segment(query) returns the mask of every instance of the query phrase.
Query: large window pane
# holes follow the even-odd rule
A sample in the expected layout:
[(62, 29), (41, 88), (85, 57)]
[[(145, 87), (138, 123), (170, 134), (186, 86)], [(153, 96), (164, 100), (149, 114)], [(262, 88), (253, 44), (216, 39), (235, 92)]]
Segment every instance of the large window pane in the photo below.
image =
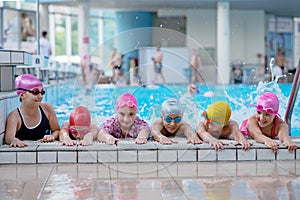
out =
[(55, 43), (56, 55), (66, 55), (66, 20), (65, 16), (58, 14), (56, 14), (55, 17)]
[(72, 34), (72, 55), (78, 55), (78, 18), (76, 17), (72, 17), (71, 21), (72, 25), (71, 36)]

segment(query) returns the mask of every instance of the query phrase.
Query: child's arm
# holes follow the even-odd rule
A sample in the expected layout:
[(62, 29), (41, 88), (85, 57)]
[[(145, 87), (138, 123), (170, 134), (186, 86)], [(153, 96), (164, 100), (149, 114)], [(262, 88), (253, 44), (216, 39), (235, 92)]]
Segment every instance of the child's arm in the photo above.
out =
[(142, 129), (139, 133), (136, 139), (135, 138), (135, 143), (139, 144), (143, 144), (147, 143), (147, 140), (149, 136), (150, 132), (150, 130)]
[(268, 147), (274, 152), (277, 152), (278, 148), (278, 143), (262, 133), (262, 132), (258, 125), (254, 115), (250, 117), (248, 121), (247, 128), (250, 134), (250, 136), (254, 138), (256, 142), (262, 143), (264, 144)]
[(90, 132), (86, 134), (83, 138), (84, 139), (80, 141), (80, 144), (84, 146), (91, 145), (93, 144), (93, 140), (97, 139), (97, 134), (99, 131), (98, 127), (92, 124), (90, 127)]
[(163, 127), (163, 123), (162, 119), (159, 119), (155, 122), (154, 122), (151, 128), (151, 133), (155, 141), (157, 141), (162, 144), (171, 144), (175, 141), (173, 141), (162, 134), (161, 131)]
[(97, 137), (98, 141), (103, 142), (105, 142), (107, 144), (115, 144), (120, 140), (116, 138), (115, 138), (111, 135), (104, 129), (102, 129), (98, 132)]
[(68, 128), (69, 128), (69, 122), (67, 121), (65, 122), (64, 123), (61, 129), (60, 128), (59, 136), (59, 140), (63, 145), (72, 146), (76, 144), (76, 141), (71, 139), (69, 135), (69, 130), (65, 129)]
[(8, 116), (6, 121), (5, 134), (5, 143), (9, 145), (11, 146), (9, 147), (19, 147), (23, 148), (24, 147), (28, 145), (23, 141), (22, 141), (15, 137), (17, 132), (18, 126), (22, 126), (20, 125), (21, 121), (20, 118), (17, 112), (17, 110), (13, 110)]
[(251, 144), (252, 145), (245, 137), (241, 132), (239, 129), (238, 125), (236, 121), (231, 120), (227, 122), (227, 126), (229, 127), (229, 135), (231, 132), (233, 136), (236, 141), (237, 141), (235, 145), (241, 144), (239, 145), (241, 145), (243, 150), (247, 150), (250, 149)]
[(288, 125), (284, 122), (279, 122), (278, 133), (279, 140), (283, 143), (283, 145), (287, 146), (288, 150), (291, 152), (292, 152), (297, 149), (297, 144), (292, 141), (291, 140), (289, 134), (289, 130)]
[(204, 125), (204, 121), (203, 121), (199, 123), (196, 128), (196, 132), (201, 139), (206, 142), (210, 144), (209, 145), (214, 147), (216, 150), (220, 150), (224, 148), (223, 147), (224, 143), (221, 141), (215, 138), (208, 132), (207, 131)]
[(191, 126), (185, 122), (184, 121), (180, 128), (183, 128), (184, 133), (187, 138), (188, 142), (188, 143), (197, 144), (201, 144), (202, 142), (194, 131), (193, 131)]
[(55, 110), (54, 109), (52, 105), (48, 103), (45, 102), (41, 105), (46, 114), (49, 121), (49, 124), (51, 128), (52, 134), (50, 135), (45, 135), (41, 141), (44, 142), (49, 142), (53, 141), (57, 139), (59, 139), (60, 126), (59, 125)]

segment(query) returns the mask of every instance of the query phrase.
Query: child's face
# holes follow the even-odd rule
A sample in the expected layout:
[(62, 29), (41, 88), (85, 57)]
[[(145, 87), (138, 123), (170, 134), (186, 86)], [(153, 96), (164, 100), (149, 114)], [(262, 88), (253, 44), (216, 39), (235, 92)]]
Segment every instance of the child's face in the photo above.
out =
[(69, 132), (74, 138), (79, 139), (83, 139), (83, 138), (89, 131), (89, 126), (70, 126), (69, 131)]
[(208, 126), (208, 131), (215, 132), (221, 132), (224, 126), (223, 124), (220, 124), (213, 121), (207, 121), (207, 119), (205, 120), (208, 122), (206, 122)]
[(124, 108), (119, 108), (117, 112), (117, 117), (120, 124), (121, 128), (128, 129), (132, 126), (135, 120), (137, 111), (133, 108), (127, 107), (122, 107)]
[(172, 115), (167, 115), (162, 118), (163, 122), (163, 125), (165, 128), (169, 133), (175, 133), (180, 127), (182, 123), (182, 119), (181, 116), (177, 115), (176, 115), (170, 114)]
[(267, 126), (271, 124), (272, 124), (273, 121), (275, 117), (275, 115), (270, 114), (264, 111), (259, 111), (257, 110), (255, 114), (256, 120), (259, 126), (260, 127), (262, 128)]

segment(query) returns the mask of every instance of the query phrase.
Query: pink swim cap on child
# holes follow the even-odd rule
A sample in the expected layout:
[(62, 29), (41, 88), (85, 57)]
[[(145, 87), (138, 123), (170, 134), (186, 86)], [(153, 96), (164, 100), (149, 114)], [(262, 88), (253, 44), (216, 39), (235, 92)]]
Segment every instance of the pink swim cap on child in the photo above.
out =
[(91, 118), (89, 110), (86, 107), (82, 106), (78, 106), (74, 108), (70, 115), (70, 119), (69, 120), (70, 126), (90, 126), (91, 122)]
[(41, 81), (36, 77), (34, 75), (28, 74), (21, 74), (23, 75), (19, 75), (15, 80), (15, 87), (18, 95), (21, 95), (25, 93), (27, 91), (21, 90), (17, 90), (20, 88), (27, 90), (31, 90), (32, 88), (39, 87), (43, 87), (43, 85)]
[(277, 114), (279, 109), (279, 103), (278, 98), (276, 94), (271, 92), (264, 92), (259, 98), (257, 102), (256, 107), (257, 109), (261, 110), (262, 107), (264, 111), (265, 110), (270, 109), (275, 113), (273, 114)]
[(132, 108), (133, 108), (137, 111), (138, 106), (137, 101), (134, 95), (127, 93), (125, 93), (119, 97), (116, 103), (116, 110), (117, 112), (119, 108), (122, 108), (126, 106)]

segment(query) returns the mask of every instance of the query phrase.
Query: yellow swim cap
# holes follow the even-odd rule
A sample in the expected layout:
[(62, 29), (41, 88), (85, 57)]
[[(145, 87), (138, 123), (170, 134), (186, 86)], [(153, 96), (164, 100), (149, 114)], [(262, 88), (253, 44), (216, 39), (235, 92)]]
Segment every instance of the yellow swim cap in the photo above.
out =
[(224, 125), (225, 124), (229, 121), (231, 114), (231, 109), (228, 103), (224, 101), (218, 101), (214, 103), (210, 105), (209, 105), (206, 111), (207, 116), (206, 117), (211, 119), (216, 122)]

